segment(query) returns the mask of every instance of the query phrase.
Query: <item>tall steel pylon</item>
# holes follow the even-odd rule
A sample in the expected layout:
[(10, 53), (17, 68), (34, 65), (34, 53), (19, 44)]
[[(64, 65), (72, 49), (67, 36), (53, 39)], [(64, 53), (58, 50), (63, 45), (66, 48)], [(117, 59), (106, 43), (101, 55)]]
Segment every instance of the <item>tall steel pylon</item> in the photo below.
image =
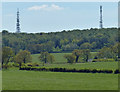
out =
[(102, 15), (102, 6), (100, 6), (100, 28), (102, 29), (103, 28), (103, 24)]
[(17, 9), (17, 18), (16, 29), (16, 33), (20, 33), (20, 26), (19, 13), (19, 9)]

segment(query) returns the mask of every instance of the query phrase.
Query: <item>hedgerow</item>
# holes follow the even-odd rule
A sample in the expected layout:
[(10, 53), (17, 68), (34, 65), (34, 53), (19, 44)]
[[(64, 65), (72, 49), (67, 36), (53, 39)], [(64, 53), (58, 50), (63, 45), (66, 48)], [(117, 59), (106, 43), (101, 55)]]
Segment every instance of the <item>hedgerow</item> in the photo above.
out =
[(114, 74), (120, 74), (120, 70), (118, 69), (117, 68), (114, 72)]
[(93, 59), (92, 62), (115, 62), (115, 60), (113, 59)]
[(37, 67), (25, 66), (21, 66), (20, 69), (21, 70), (35, 71), (46, 71), (59, 72), (72, 72), (85, 73), (112, 73), (116, 74), (120, 73), (120, 71), (118, 70), (112, 71), (114, 70), (104, 69), (82, 69), (68, 68), (56, 68), (42, 67)]

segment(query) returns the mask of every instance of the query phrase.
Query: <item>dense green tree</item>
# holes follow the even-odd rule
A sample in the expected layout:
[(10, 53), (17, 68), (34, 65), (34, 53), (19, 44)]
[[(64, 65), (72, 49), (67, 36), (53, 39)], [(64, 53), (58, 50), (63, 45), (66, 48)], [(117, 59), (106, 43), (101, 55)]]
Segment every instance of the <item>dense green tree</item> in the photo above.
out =
[(90, 43), (86, 42), (87, 43), (83, 43), (80, 47), (82, 49), (91, 49), (92, 47), (92, 45)]
[(103, 47), (99, 52), (97, 56), (99, 57), (97, 58), (114, 58), (115, 57), (115, 53), (113, 51), (110, 47)]
[(25, 50), (24, 51), (20, 51), (15, 57), (15, 62), (19, 64), (20, 68), (22, 64), (23, 63), (31, 62), (32, 59), (31, 54), (29, 51)]
[(116, 56), (118, 56), (120, 48), (120, 43), (115, 43), (117, 44), (113, 45), (111, 49), (112, 49), (113, 53), (115, 53)]
[(64, 55), (64, 56), (67, 60), (67, 63), (69, 63), (73, 64), (75, 60), (75, 56), (73, 55), (66, 55), (68, 54)]
[(120, 51), (120, 43), (117, 43), (111, 47), (112, 52), (114, 60), (117, 61), (118, 61), (118, 57), (120, 54), (119, 49)]
[(77, 49), (80, 48), (76, 45), (78, 44), (71, 43), (69, 44), (68, 44), (62, 47), (62, 50), (65, 51), (74, 51), (72, 50)]
[[(87, 49), (91, 49), (92, 51), (96, 51), (104, 47), (105, 46), (109, 47), (115, 45), (116, 42), (118, 42), (118, 29), (116, 28), (106, 28), (102, 29), (92, 28), (91, 29), (87, 29), (81, 30), (78, 29), (65, 31), (59, 32), (41, 33), (34, 33), (36, 34), (30, 33), (19, 33), (21, 34), (11, 33), (9, 32), (4, 30), (2, 33), (2, 45), (3, 47), (8, 46), (15, 49), (15, 53), (17, 53), (21, 50), (27, 50), (34, 54), (47, 51), (48, 52), (54, 52), (54, 51), (58, 52), (59, 51), (73, 51), (75, 49), (81, 49), (79, 48)], [(56, 49), (57, 48), (58, 48), (60, 49)]]
[[(11, 58), (13, 58), (14, 54), (13, 50), (11, 49), (13, 48), (7, 47), (3, 47), (2, 50), (2, 67), (4, 63), (5, 65), (5, 66), (9, 63)], [(6, 66), (6, 68), (7, 68), (7, 67)]]
[(83, 62), (88, 62), (89, 57), (91, 56), (90, 51), (89, 49), (86, 49), (78, 50), (77, 49), (72, 52), (72, 53), (75, 57), (76, 55), (76, 60), (75, 60), (77, 64), (79, 58), (81, 58), (85, 61)]
[(90, 51), (89, 49), (83, 49), (85, 50), (81, 50), (81, 54), (83, 54), (81, 56), (85, 62), (88, 62), (88, 60), (90, 57), (91, 56)]
[(93, 50), (96, 49), (97, 45), (96, 42), (92, 42), (91, 47)]
[(80, 50), (76, 49), (71, 53), (76, 57), (75, 60), (76, 64), (77, 63), (79, 58), (81, 54)]
[(55, 62), (55, 59), (53, 55), (49, 54), (48, 58), (48, 62), (52, 63)]
[(41, 52), (39, 57), (40, 61), (44, 62), (42, 63), (47, 63), (48, 61), (48, 59), (47, 59), (49, 55), (49, 53), (47, 52)]
[(44, 63), (53, 63), (55, 61), (54, 56), (47, 52), (41, 52), (39, 57), (38, 57), (40, 61), (44, 62), (43, 63), (43, 67), (44, 65)]
[(7, 30), (3, 30), (2, 33), (3, 34), (8, 34), (8, 31)]

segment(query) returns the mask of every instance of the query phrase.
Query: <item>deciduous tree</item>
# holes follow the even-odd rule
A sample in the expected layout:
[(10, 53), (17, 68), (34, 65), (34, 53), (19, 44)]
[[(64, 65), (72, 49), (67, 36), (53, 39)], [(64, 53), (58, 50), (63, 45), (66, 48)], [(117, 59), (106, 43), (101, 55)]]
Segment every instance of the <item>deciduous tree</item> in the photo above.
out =
[(80, 53), (81, 55), (80, 50), (75, 49), (72, 53), (75, 57), (76, 55), (75, 62), (77, 63), (80, 55)]
[(55, 61), (54, 56), (47, 52), (41, 52), (39, 57), (40, 61), (44, 62), (43, 63), (43, 67), (45, 62), (46, 64), (47, 62), (51, 63)]
[(114, 58), (115, 57), (115, 53), (113, 51), (110, 47), (103, 47), (99, 52), (97, 56), (99, 57), (97, 58)]
[(68, 63), (69, 63), (73, 64), (75, 60), (75, 56), (73, 55), (67, 55), (67, 54), (63, 56), (67, 59)]
[(31, 54), (29, 51), (25, 50), (24, 51), (20, 51), (15, 57), (15, 61), (19, 64), (20, 68), (22, 64), (23, 63), (31, 62), (32, 59)]
[(14, 55), (12, 48), (8, 47), (3, 47), (2, 50), (2, 67), (4, 63), (6, 67), (7, 63), (8, 64), (9, 61), (10, 63), (10, 60)]

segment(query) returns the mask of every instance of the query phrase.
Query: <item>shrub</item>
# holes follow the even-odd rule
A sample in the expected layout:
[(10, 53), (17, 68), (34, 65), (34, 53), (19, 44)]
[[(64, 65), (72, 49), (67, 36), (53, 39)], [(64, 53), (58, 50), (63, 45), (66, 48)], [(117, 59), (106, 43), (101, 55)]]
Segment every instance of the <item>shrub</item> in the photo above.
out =
[(93, 62), (114, 62), (116, 60), (112, 59), (93, 59), (92, 63)]
[(2, 68), (7, 69), (8, 67), (8, 66), (4, 64), (3, 63)]
[(32, 67), (34, 65), (32, 63), (28, 63), (25, 65), (30, 66)]
[(40, 66), (40, 64), (35, 62), (36, 63), (31, 64), (34, 66)]
[(13, 63), (13, 66), (18, 67), (19, 67), (19, 64), (17, 63)]
[[(78, 69), (72, 68), (74, 69), (70, 68), (56, 68), (42, 67), (35, 67), (27, 66), (23, 66), (19, 68), (21, 69), (19, 70), (28, 70), (41, 71), (46, 71), (59, 72), (74, 72), (87, 73), (113, 73), (113, 71), (111, 70), (103, 69), (105, 70), (95, 69)], [(120, 71), (116, 70), (115, 73), (115, 74), (120, 73)]]
[(21, 66), (29, 66), (33, 67), (36, 66), (34, 67), (38, 66), (37, 67), (41, 64), (37, 63), (28, 63)]
[(95, 69), (91, 70), (92, 74), (93, 73), (99, 72)]
[(11, 63), (9, 63), (5, 66), (9, 67), (13, 67), (13, 64)]
[(119, 68), (118, 70), (117, 68), (114, 72), (114, 74), (119, 74), (120, 72)]

